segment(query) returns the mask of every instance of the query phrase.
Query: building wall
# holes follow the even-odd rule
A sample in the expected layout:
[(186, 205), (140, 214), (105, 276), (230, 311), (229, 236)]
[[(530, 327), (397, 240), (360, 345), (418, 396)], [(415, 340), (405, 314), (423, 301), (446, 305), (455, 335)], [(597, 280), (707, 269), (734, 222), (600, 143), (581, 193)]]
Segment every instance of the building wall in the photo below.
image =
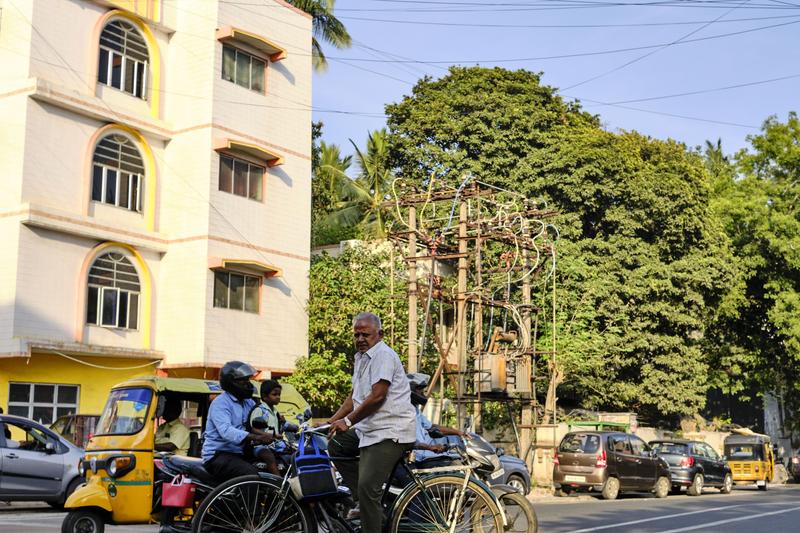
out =
[[(265, 370), (291, 371), (297, 358), (307, 354), (307, 313), (310, 217), (311, 71), (311, 18), (281, 1), (268, 0), (263, 6), (213, 0), (195, 3), (148, 1), (63, 0), (57, 3), (18, 0), (0, 17), (0, 111), (4, 126), (0, 133), (0, 236), (6, 250), (0, 262), (0, 405), (6, 405), (9, 381), (81, 384), (81, 412), (100, 410), (109, 385), (135, 375), (156, 371), (147, 362), (162, 359), (162, 368), (200, 375), (232, 358), (244, 359)], [(123, 251), (138, 268), (143, 287), (138, 331), (85, 325), (86, 273), (97, 246)], [(146, 166), (144, 213), (90, 201), (91, 161), (95, 142), (110, 126), (126, 134), (139, 148)], [(143, 100), (97, 83), (98, 38), (110, 16), (125, 18), (141, 30), (150, 51), (148, 99)], [(228, 25), (262, 36), (288, 50), (286, 58), (268, 65), (267, 94), (258, 94), (221, 78), (222, 45), (216, 31)], [(280, 155), (283, 164), (267, 169), (262, 202), (219, 191), (219, 153), (214, 150), (222, 139), (244, 143)], [(225, 258), (247, 266), (248, 261), (280, 269), (279, 277), (263, 278), (259, 314), (213, 307), (214, 268)]]

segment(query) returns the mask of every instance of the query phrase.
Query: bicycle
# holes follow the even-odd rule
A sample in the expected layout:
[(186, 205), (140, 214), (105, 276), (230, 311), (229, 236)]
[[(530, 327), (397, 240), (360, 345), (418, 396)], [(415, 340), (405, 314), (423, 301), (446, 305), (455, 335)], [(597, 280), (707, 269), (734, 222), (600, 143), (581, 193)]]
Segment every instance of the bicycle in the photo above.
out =
[[(225, 533), (229, 532), (266, 533), (315, 533), (321, 529), (329, 533), (355, 533), (361, 530), (354, 522), (345, 520), (343, 512), (350, 497), (348, 490), (341, 486), (335, 494), (305, 500), (297, 497), (292, 490), (290, 481), (296, 474), (293, 460), (282, 477), (261, 473), (256, 476), (245, 476), (233, 479), (216, 487), (203, 501), (192, 521), (192, 533)], [(482, 482), (471, 474), (480, 459), (469, 458), (469, 445), (463, 450), (455, 449), (464, 459), (463, 465), (416, 469), (410, 468), (408, 454), (398, 463), (412, 481), (395, 496), (389, 480), (384, 491), (384, 501), (388, 517), (386, 529), (389, 533), (499, 533), (505, 530), (506, 516), (496, 496)], [(313, 428), (301, 428), (300, 435), (321, 436), (327, 427)], [(298, 450), (289, 443), (289, 455), (295, 456)]]

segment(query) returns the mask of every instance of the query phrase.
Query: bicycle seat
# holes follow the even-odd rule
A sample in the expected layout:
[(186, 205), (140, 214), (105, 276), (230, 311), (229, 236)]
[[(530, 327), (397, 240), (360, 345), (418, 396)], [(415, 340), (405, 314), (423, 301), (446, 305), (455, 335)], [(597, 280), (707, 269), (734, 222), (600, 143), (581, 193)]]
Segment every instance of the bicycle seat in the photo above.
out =
[(166, 465), (203, 483), (210, 485), (216, 485), (217, 483), (213, 476), (204, 469), (202, 459), (178, 455), (171, 455), (163, 459)]

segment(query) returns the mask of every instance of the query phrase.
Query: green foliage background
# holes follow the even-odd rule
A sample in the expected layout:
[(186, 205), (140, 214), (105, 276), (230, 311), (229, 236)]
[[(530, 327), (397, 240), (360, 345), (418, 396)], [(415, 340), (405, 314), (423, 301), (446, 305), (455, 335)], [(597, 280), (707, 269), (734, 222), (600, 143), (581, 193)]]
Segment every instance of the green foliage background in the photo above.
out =
[[(793, 112), (785, 123), (773, 117), (765, 121), (761, 134), (748, 137), (751, 147), (729, 158), (718, 143), (691, 150), (678, 141), (653, 139), (634, 132), (604, 131), (598, 118), (565, 101), (534, 72), (454, 66), (444, 78), (420, 80), (407, 97), (386, 107), (390, 163), (395, 173), (424, 190), (431, 178), (457, 187), (465, 175), (536, 198), (562, 213), (554, 223), (559, 228), (557, 290), (558, 361), (566, 376), (558, 391), (567, 402), (590, 408), (634, 410), (651, 419), (694, 414), (703, 409), (710, 388), (736, 394), (751, 388), (779, 393), (793, 412), (800, 412), (800, 384), (795, 377), (800, 366), (800, 141), (800, 122)], [(338, 259), (324, 257), (313, 261), (311, 272), (310, 331), (311, 355), (298, 366), (295, 383), (319, 403), (334, 407), (349, 389), (350, 319), (357, 311), (370, 310), (388, 317), (389, 305), (387, 257), (354, 251)], [(399, 262), (395, 270), (395, 350), (405, 354), (404, 272)], [(546, 323), (539, 333), (545, 345), (552, 332)], [(345, 235), (355, 228), (336, 228)], [(544, 359), (538, 373), (546, 376)], [(329, 214), (333, 203), (322, 206)]]

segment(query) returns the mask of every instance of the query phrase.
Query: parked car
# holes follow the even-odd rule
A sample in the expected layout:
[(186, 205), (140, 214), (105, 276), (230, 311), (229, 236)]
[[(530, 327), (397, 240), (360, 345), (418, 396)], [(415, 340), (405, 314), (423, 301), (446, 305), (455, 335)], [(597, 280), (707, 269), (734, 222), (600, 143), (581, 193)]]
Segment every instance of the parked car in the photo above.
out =
[(502, 467), (501, 472), (498, 476), (497, 471), (492, 474), (498, 477), (490, 479), (490, 484), (507, 484), (517, 489), (521, 494), (526, 495), (530, 492), (531, 484), (530, 473), (525, 462), (517, 456), (506, 454), (504, 448), (500, 447), (496, 447), (495, 452), (498, 456)]
[(650, 446), (669, 464), (673, 490), (680, 491), (683, 486), (689, 495), (696, 496), (701, 494), (705, 486), (720, 488), (721, 492), (727, 494), (731, 492), (733, 484), (733, 478), (731, 470), (725, 459), (718, 454), (711, 446), (703, 442), (687, 440), (659, 440), (650, 442)]
[(792, 454), (789, 465), (790, 473), (793, 477), (796, 482), (800, 482), (800, 448)]
[(0, 500), (9, 501), (44, 501), (55, 507), (60, 508), (68, 497), (83, 481), (78, 471), (78, 465), (83, 456), (83, 450), (48, 428), (34, 421), (21, 417), (9, 415), (0, 415)]
[(49, 426), (52, 430), (64, 437), (72, 443), (80, 448), (84, 448), (95, 431), (96, 424), (100, 415), (74, 414), (70, 414), (59, 417)]
[(671, 490), (671, 480), (669, 466), (641, 439), (635, 435), (613, 431), (580, 431), (568, 433), (562, 440), (554, 458), (553, 479), (557, 493), (568, 494), (575, 490), (599, 491), (603, 498), (613, 500), (623, 491), (651, 491), (659, 498), (665, 498)]

